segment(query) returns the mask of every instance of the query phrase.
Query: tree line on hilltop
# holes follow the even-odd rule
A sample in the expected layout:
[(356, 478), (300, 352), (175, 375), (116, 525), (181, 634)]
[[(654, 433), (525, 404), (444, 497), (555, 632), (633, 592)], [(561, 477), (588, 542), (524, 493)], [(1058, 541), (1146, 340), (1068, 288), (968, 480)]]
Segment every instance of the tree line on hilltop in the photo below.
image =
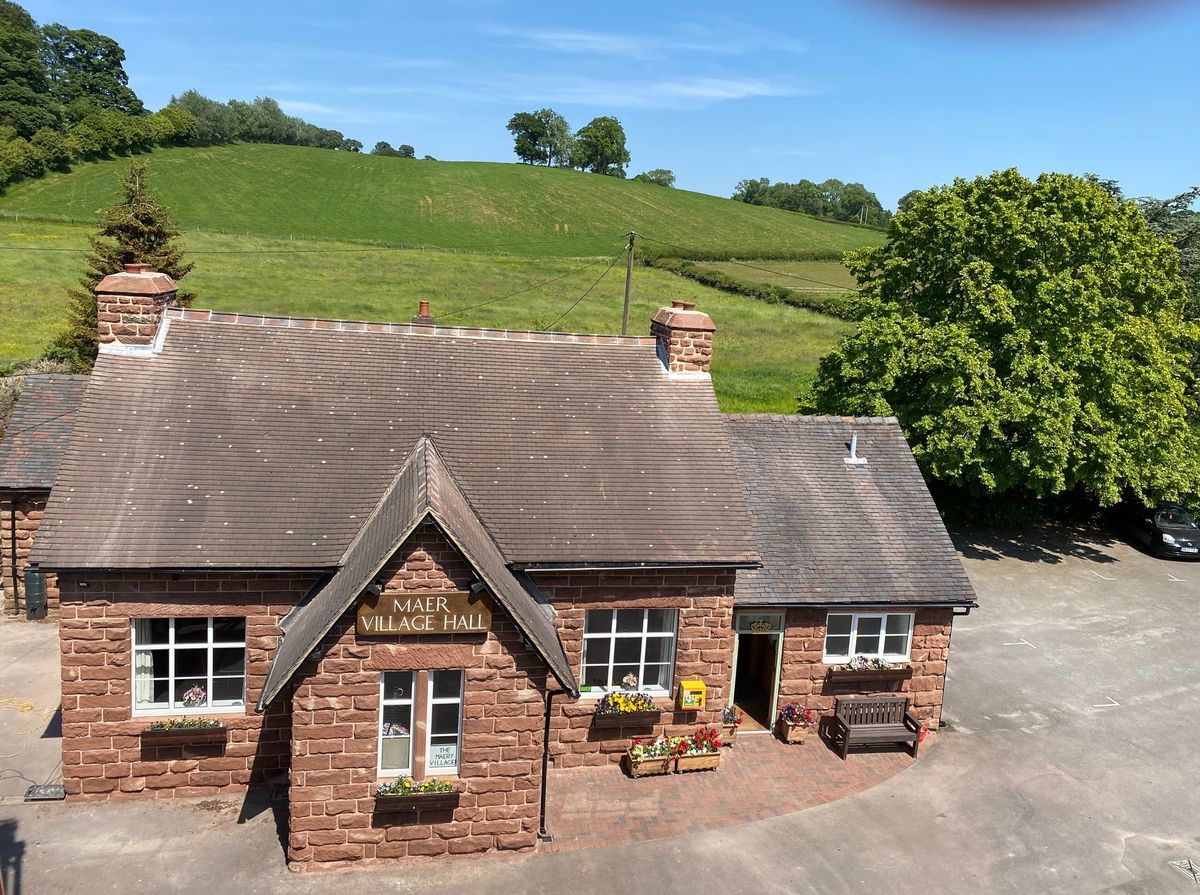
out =
[[(544, 108), (536, 111), (514, 113), (506, 126), (514, 141), (514, 153), (522, 163), (568, 168), (621, 178), (627, 177), (626, 168), (631, 159), (623, 126), (616, 117), (602, 116), (593, 119), (577, 131), (573, 131), (566, 118), (552, 109)], [(669, 187), (674, 187), (675, 175), (668, 169), (658, 168), (636, 175), (634, 181)]]
[(165, 108), (151, 114), (128, 85), (124, 51), (114, 39), (93, 31), (52, 24), (39, 27), (25, 9), (9, 0), (0, 0), (0, 186), (56, 170), (65, 170), (75, 161), (144, 152), (155, 146), (220, 144), (235, 141), (278, 143), (357, 152), (363, 145), (335, 130), (319, 127), (284, 112), (275, 100), (263, 96), (247, 103), (236, 99), (223, 104), (190, 90), (172, 99)]
[(766, 177), (755, 179), (744, 179), (736, 185), (732, 198), (749, 204), (776, 208), (844, 222), (857, 223), (886, 229), (891, 217), (891, 212), (883, 208), (876, 195), (859, 182), (845, 183), (836, 179), (830, 179), (818, 184), (804, 178), (795, 183), (779, 182), (773, 183)]

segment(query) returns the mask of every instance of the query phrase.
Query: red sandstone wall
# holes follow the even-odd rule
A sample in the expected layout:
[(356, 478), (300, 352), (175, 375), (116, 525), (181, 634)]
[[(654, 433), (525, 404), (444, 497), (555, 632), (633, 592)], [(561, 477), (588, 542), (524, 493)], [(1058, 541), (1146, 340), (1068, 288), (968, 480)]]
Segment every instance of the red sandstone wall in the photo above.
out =
[[(676, 657), (670, 698), (658, 700), (658, 707), (663, 710), (662, 723), (651, 729), (592, 729), (595, 699), (571, 700), (559, 697), (552, 720), (552, 755), (556, 767), (591, 766), (619, 760), (632, 737), (652, 735), (666, 731), (672, 734), (692, 733), (699, 725), (718, 723), (728, 695), (734, 641), (732, 627), (734, 573), (648, 570), (623, 573), (580, 573), (538, 574), (535, 582), (555, 608), (560, 639), (577, 676), (581, 669), (585, 612), (589, 609), (624, 608), (675, 608), (678, 612)], [(694, 677), (706, 682), (707, 706), (704, 712), (684, 713), (672, 711), (679, 680)]]
[[(322, 642), (317, 658), (302, 666), (295, 678), (288, 857), (293, 869), (313, 869), (346, 863), (532, 848), (536, 846), (546, 671), (541, 659), (522, 646), (517, 630), (499, 605), (493, 608), (492, 631), (486, 635), (395, 636), (357, 637), (354, 628), (355, 610), (349, 611)], [(374, 790), (381, 778), (376, 769), (381, 670), (465, 669), (462, 747), (459, 780), (462, 791), (460, 807), (452, 811), (422, 812), (416, 817), (372, 814)], [(435, 526), (427, 524), (416, 530), (384, 572), (391, 576), (384, 591), (467, 590), (476, 577), (468, 565)]]
[[(822, 661), (827, 609), (793, 609), (787, 611), (779, 696), (780, 706), (793, 701), (826, 714), (832, 713), (836, 696), (826, 681), (827, 666)], [(915, 612), (911, 660), (914, 671), (912, 679), (902, 683), (901, 692), (909, 694), (914, 715), (935, 730), (940, 720), (953, 614), (951, 609), (926, 609)]]
[[(24, 585), (21, 581), (19, 595), (14, 589), (12, 562), (12, 510), (15, 506), (15, 521), (17, 552), (17, 574), (21, 576), (27, 563), (34, 539), (42, 521), (46, 500), (44, 496), (0, 499), (0, 585), (4, 593), (4, 612), (23, 617), (25, 612)], [(49, 574), (46, 579), (48, 618), (58, 617), (59, 593), (56, 576)]]
[[(310, 589), (313, 576), (260, 574), (64, 573), (60, 580), (62, 595), (60, 623), (63, 724), (63, 777), (69, 800), (213, 795), (280, 778), (287, 768), (290, 722), (285, 698), (264, 715), (253, 713), (279, 635), (278, 620)], [(247, 707), (244, 714), (215, 714), (231, 729), (226, 746), (141, 747), (139, 735), (153, 719), (132, 714), (131, 618), (179, 616), (243, 616), (247, 618)]]

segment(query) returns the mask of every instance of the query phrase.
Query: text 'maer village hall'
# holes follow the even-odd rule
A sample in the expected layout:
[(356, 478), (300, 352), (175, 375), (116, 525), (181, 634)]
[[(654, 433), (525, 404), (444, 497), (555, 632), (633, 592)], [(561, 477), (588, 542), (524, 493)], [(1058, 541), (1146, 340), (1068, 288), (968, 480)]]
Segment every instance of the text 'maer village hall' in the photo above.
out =
[[(32, 551), (29, 574), (58, 574), (63, 682), (63, 770), (68, 799), (205, 796), (263, 784), (288, 784), (288, 861), (296, 868), (537, 846), (544, 749), (555, 767), (605, 764), (619, 757), (635, 734), (694, 731), (734, 700), (765, 727), (786, 701), (831, 712), (827, 670), (860, 654), (905, 664), (912, 672), (902, 686), (923, 723), (938, 724), (953, 615), (974, 606), (974, 595), (895, 420), (720, 415), (708, 373), (715, 327), (708, 315), (681, 301), (654, 314), (648, 339), (439, 327), (426, 308), (408, 324), (383, 324), (273, 318), (175, 308), (170, 277), (132, 264), (96, 290), (102, 347)], [(380, 817), (372, 811), (378, 784), (404, 776), (453, 780), (457, 804), (411, 817)], [(660, 722), (638, 730), (594, 726), (596, 700), (631, 677), (656, 700)], [(220, 738), (186, 744), (148, 736), (152, 720), (183, 717), (219, 719)], [(676, 690), (684, 679), (704, 682), (708, 700), (701, 711), (676, 711)]]

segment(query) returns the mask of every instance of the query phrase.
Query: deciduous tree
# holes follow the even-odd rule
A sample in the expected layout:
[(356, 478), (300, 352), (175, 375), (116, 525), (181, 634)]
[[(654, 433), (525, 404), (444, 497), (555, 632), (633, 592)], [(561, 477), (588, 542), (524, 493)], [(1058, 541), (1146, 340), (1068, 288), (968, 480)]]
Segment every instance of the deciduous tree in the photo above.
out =
[(1200, 444), (1190, 362), (1196, 327), (1182, 316), (1186, 293), (1175, 248), (1150, 231), (1135, 202), (1120, 202), (1098, 185), (1083, 178), (1049, 173), (1032, 182), (1010, 170), (915, 194), (908, 210), (895, 215), (888, 244), (851, 255), (849, 265), (863, 289), (850, 307), (859, 327), (822, 361), (812, 394), (801, 404), (822, 413), (897, 416), (927, 477), (977, 512), (996, 505), (1025, 506), (1069, 491), (1106, 506), (1129, 494), (1148, 501), (1194, 494), (1200, 481)]
[(654, 169), (636, 175), (632, 180), (668, 187), (673, 187), (676, 179), (674, 173), (668, 169)]
[(124, 69), (125, 53), (116, 40), (88, 29), (72, 29), (60, 24), (52, 24), (42, 27), (44, 37), (43, 56), (53, 95), (65, 110), (68, 122), (77, 122), (96, 110), (115, 109), (130, 115), (141, 115), (145, 113), (143, 105), (128, 84), (128, 78)]
[(0, 125), (11, 125), (20, 136), (29, 137), (44, 127), (58, 127), (60, 119), (57, 103), (52, 95), (43, 57), (44, 39), (39, 29), (24, 8), (7, 0), (0, 0)]
[(610, 116), (603, 116), (594, 119), (577, 132), (572, 157), (573, 166), (596, 173), (625, 178), (625, 166), (630, 162), (630, 155), (626, 146), (626, 135), (618, 119)]

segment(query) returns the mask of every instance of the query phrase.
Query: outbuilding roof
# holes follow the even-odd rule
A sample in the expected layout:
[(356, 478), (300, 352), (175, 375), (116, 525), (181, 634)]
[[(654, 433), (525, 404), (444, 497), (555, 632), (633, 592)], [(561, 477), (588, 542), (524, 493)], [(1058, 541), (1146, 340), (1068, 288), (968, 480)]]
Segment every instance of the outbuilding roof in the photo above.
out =
[[(896, 419), (742, 414), (725, 417), (748, 503), (762, 567), (738, 570), (734, 602), (739, 605), (830, 604), (920, 604), (973, 605), (976, 596)], [(847, 463), (854, 440), (858, 461)]]
[(750, 520), (709, 379), (668, 376), (649, 339), (237, 316), (206, 311), (170, 310), (157, 352), (99, 355), (31, 560), (47, 568), (335, 568), (401, 468), (418, 437), (428, 434), (507, 564), (570, 562), (754, 562), (757, 558)]
[(57, 478), (62, 457), (70, 440), (77, 412), (88, 381), (86, 375), (52, 374), (29, 374), (0, 441), (0, 490), (18, 490), (39, 491), (52, 489)]

